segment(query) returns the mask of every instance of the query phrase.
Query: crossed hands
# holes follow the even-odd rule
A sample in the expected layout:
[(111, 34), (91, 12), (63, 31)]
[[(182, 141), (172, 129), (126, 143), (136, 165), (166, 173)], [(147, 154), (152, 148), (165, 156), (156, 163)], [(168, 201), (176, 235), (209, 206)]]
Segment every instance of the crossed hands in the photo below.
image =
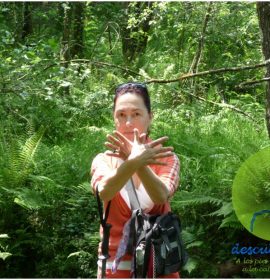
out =
[(169, 139), (165, 136), (151, 142), (146, 143), (146, 133), (139, 135), (138, 129), (134, 129), (134, 140), (133, 142), (126, 138), (124, 135), (117, 131), (114, 131), (112, 135), (107, 135), (107, 140), (110, 142), (105, 142), (105, 146), (114, 152), (107, 152), (107, 155), (120, 158), (124, 160), (132, 160), (138, 164), (139, 166), (143, 166), (151, 164), (162, 165), (166, 165), (166, 163), (158, 160), (162, 158), (172, 156), (173, 147), (163, 147), (160, 145)]

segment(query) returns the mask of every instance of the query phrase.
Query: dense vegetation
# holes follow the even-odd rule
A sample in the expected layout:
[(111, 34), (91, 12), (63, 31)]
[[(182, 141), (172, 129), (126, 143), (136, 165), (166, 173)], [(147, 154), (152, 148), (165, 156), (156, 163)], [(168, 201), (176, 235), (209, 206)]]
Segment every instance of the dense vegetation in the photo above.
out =
[[(261, 49), (261, 39), (255, 3), (159, 2), (126, 3), (122, 2), (57, 3), (3, 2), (0, 6), (0, 112), (0, 274), (1, 278), (43, 277), (47, 278), (96, 277), (96, 267), (99, 224), (95, 199), (90, 191), (89, 172), (92, 160), (97, 153), (105, 150), (104, 143), (106, 134), (113, 130), (112, 111), (113, 88), (119, 83), (130, 80), (150, 81), (154, 78), (168, 80), (176, 78), (185, 73), (195, 73), (213, 69), (236, 67), (257, 64), (264, 61)], [(263, 83), (239, 86), (243, 82), (264, 78), (265, 68), (255, 68), (247, 71), (229, 71), (166, 83), (150, 82), (149, 87), (153, 103), (154, 119), (151, 131), (152, 139), (168, 134), (170, 143), (181, 160), (181, 184), (172, 201), (173, 210), (182, 217), (184, 238), (190, 257), (189, 263), (181, 274), (185, 277), (244, 277), (265, 276), (262, 274), (243, 274), (231, 255), (231, 246), (237, 242), (260, 242), (243, 229), (235, 216), (231, 201), (231, 190), (233, 179), (241, 163), (255, 152), (269, 145), (265, 119), (265, 88)]]

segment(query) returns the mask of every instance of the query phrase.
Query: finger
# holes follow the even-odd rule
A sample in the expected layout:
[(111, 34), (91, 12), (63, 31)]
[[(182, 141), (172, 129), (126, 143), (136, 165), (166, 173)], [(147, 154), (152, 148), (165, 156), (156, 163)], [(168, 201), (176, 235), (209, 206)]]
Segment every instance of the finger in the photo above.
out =
[(113, 144), (109, 142), (105, 142), (105, 144), (104, 145), (108, 148), (112, 150), (113, 150), (113, 151), (118, 149), (118, 146), (114, 145)]
[(114, 131), (113, 133), (120, 141), (124, 142), (128, 142), (129, 141), (124, 135), (117, 131)]
[(161, 147), (159, 148), (154, 148), (154, 150), (156, 154), (161, 153), (167, 152), (171, 152), (175, 149), (172, 147)]
[(134, 142), (139, 143), (139, 134), (138, 129), (135, 128), (134, 131)]
[(163, 158), (169, 157), (175, 155), (171, 152), (167, 152), (165, 153), (160, 153), (156, 155), (153, 157), (154, 159)]
[(109, 152), (105, 152), (106, 155), (114, 157), (121, 158), (120, 154), (118, 153)]
[(146, 138), (147, 134), (146, 133), (142, 133), (139, 137), (140, 143), (144, 144), (146, 142)]
[(114, 143), (119, 143), (120, 141), (116, 138), (113, 136), (109, 134), (107, 136), (107, 140)]
[(107, 140), (111, 142), (119, 147), (123, 144), (117, 139), (111, 135), (107, 135)]
[(147, 164), (155, 165), (159, 165), (166, 166), (167, 164), (167, 163), (155, 160), (150, 160), (146, 162), (148, 163)]
[(149, 144), (150, 147), (154, 147), (165, 142), (169, 139), (167, 136), (163, 136), (165, 137), (162, 137), (153, 141), (150, 143)]

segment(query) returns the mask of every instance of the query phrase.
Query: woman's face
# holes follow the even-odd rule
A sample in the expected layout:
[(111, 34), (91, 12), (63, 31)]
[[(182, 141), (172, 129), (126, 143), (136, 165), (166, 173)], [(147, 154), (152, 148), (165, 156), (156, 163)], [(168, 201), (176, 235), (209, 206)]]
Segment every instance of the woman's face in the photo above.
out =
[(134, 137), (134, 128), (137, 128), (139, 132), (139, 135), (143, 133), (147, 133), (149, 127), (151, 122), (152, 116), (153, 115), (149, 114), (142, 98), (138, 95), (131, 93), (126, 93), (126, 94), (119, 96), (116, 101), (114, 115), (114, 119), (116, 130), (123, 134), (127, 138), (132, 141)]

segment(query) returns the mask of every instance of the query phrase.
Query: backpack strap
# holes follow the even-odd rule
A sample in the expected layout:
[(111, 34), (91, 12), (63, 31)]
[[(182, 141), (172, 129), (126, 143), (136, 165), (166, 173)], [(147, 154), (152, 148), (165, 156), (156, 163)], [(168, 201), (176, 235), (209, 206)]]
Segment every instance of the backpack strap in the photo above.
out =
[(97, 200), (99, 216), (100, 216), (100, 222), (103, 229), (103, 236), (101, 246), (101, 253), (98, 258), (102, 263), (102, 278), (105, 278), (106, 272), (106, 262), (109, 257), (110, 259), (109, 250), (109, 244), (110, 230), (112, 226), (112, 225), (107, 223), (111, 202), (112, 201), (109, 201), (105, 211), (105, 214), (103, 218), (103, 213), (101, 200), (99, 194), (98, 187), (97, 189), (96, 196)]
[(96, 195), (98, 207), (98, 210), (100, 218), (100, 222), (103, 228), (104, 227), (105, 227), (109, 213), (111, 202), (112, 201), (109, 201), (107, 206), (106, 209), (104, 219), (103, 216), (103, 212), (101, 200), (99, 195), (99, 191), (97, 189)]
[(152, 245), (151, 238), (152, 233), (152, 229), (146, 234), (145, 239), (145, 248), (144, 261), (143, 272), (141, 278), (147, 278), (147, 274), (149, 266), (149, 260), (151, 256)]
[(143, 214), (135, 188), (132, 178), (129, 179), (125, 187), (128, 194), (129, 199), (132, 213), (131, 217), (130, 232), (130, 233), (127, 250), (132, 255), (135, 244), (136, 236), (140, 221), (138, 221), (138, 217), (141, 217)]
[(135, 188), (132, 178), (129, 179), (127, 183), (125, 188), (128, 194), (129, 199), (131, 207), (131, 210), (140, 209), (142, 209), (141, 208), (137, 194)]
[(177, 216), (177, 220), (174, 219), (173, 222), (177, 231), (178, 235), (178, 243), (179, 255), (181, 263), (181, 266), (184, 266), (186, 264), (189, 257), (187, 252), (184, 247), (184, 244), (181, 233), (182, 229), (181, 226), (181, 222)]
[(132, 255), (133, 253), (134, 248), (136, 244), (136, 237), (137, 219), (137, 214), (138, 210), (134, 210), (133, 209), (132, 214), (130, 221), (130, 231), (129, 235), (127, 248), (127, 252)]
[(137, 194), (135, 188), (132, 178), (130, 178), (126, 184), (126, 186), (125, 188), (127, 192), (129, 199), (132, 213), (131, 217), (130, 232), (128, 244), (127, 249), (127, 253), (128, 251), (131, 255), (133, 252), (134, 246), (135, 246), (134, 242), (136, 239), (136, 233), (138, 226), (136, 217), (140, 209), (142, 212), (140, 205)]

